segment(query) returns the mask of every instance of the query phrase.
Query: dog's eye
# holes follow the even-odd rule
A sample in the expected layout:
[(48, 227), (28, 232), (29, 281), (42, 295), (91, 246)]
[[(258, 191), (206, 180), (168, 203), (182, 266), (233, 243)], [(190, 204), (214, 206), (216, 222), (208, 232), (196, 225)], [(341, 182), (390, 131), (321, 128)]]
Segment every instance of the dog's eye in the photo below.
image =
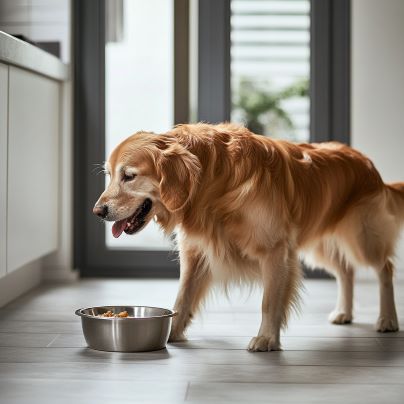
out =
[(125, 182), (132, 181), (134, 178), (135, 180), (136, 174), (128, 174), (124, 173), (123, 176), (122, 180)]

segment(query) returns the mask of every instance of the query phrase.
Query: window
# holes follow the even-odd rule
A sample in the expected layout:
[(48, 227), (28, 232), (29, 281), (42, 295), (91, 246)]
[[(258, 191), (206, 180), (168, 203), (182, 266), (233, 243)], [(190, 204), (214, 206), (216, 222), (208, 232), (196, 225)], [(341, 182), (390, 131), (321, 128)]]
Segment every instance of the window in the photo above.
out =
[(309, 131), (310, 103), (308, 94), (310, 67), (310, 0), (287, 1), (271, 0), (231, 0), (231, 121), (244, 123), (253, 132), (273, 137), (302, 142), (309, 142)]

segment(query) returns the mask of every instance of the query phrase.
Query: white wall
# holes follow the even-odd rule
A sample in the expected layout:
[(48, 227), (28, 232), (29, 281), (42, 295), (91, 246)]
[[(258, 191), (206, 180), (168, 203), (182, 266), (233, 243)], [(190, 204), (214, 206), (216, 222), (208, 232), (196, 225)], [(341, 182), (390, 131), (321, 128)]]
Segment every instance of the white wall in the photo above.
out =
[[(404, 0), (352, 0), (352, 145), (368, 155), (374, 162), (386, 182), (395, 181), (404, 181), (404, 160), (403, 156), (404, 148)], [(404, 242), (400, 241), (396, 265), (404, 271)]]

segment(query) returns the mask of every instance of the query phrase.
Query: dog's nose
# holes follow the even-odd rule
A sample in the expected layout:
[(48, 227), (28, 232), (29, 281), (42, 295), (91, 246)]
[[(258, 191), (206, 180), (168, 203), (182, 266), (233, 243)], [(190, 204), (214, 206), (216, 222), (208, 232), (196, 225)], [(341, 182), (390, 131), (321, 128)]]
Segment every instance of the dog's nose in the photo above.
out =
[(94, 205), (93, 212), (94, 214), (104, 219), (108, 214), (108, 206), (106, 205), (96, 205), (95, 207)]

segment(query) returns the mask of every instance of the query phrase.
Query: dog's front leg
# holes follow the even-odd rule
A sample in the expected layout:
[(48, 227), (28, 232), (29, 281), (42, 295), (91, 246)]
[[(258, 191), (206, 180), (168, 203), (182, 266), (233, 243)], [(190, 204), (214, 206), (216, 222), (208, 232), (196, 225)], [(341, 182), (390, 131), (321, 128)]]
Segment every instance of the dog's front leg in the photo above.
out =
[(193, 249), (188, 249), (180, 248), (180, 285), (174, 308), (178, 314), (174, 318), (169, 340), (171, 342), (187, 340), (184, 333), (192, 318), (198, 309), (211, 284), (211, 274), (208, 266), (205, 262), (201, 253)]
[(248, 347), (249, 351), (262, 351), (281, 350), (280, 339), (280, 331), (281, 327), (286, 325), (287, 319), (291, 306), (297, 304), (298, 296), (298, 290), (301, 279), (301, 273), (299, 264), (295, 252), (289, 249), (285, 243), (276, 247), (267, 255), (263, 256), (260, 260), (260, 266), (264, 290), (262, 305), (262, 322), (257, 336), (252, 339)]

